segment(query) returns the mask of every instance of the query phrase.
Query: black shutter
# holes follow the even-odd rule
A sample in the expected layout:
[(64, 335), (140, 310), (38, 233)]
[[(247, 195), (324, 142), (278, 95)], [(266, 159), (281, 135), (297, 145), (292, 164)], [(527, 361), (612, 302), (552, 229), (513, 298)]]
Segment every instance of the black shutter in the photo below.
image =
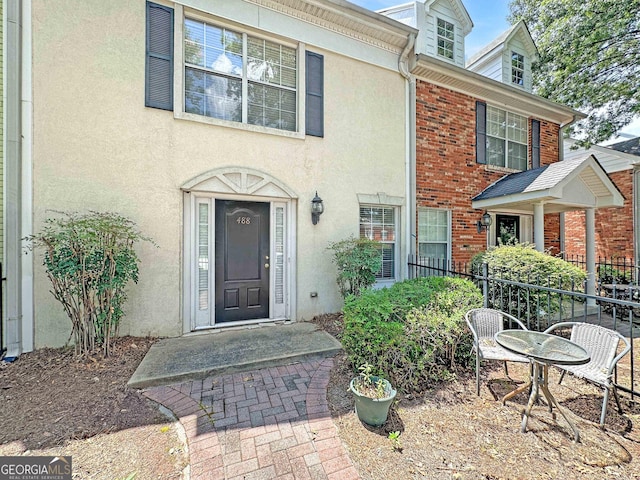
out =
[(480, 164), (487, 164), (486, 157), (486, 103), (478, 101), (476, 103), (476, 162)]
[(324, 136), (324, 118), (323, 103), (324, 83), (323, 79), (324, 75), (324, 59), (322, 55), (307, 51), (306, 54), (306, 100), (306, 118), (305, 122), (307, 135), (322, 137)]
[(146, 25), (145, 106), (168, 110), (173, 110), (173, 44), (174, 12), (171, 8), (147, 2), (146, 7)]
[(532, 120), (532, 169), (539, 168), (540, 166), (540, 121), (536, 120)]

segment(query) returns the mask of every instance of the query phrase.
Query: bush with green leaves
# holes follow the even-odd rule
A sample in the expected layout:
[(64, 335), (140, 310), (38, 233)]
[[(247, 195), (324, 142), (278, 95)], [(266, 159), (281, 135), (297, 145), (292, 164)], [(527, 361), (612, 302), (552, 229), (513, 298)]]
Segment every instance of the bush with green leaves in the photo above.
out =
[(482, 296), (480, 290), (468, 280), (448, 277), (424, 277), (397, 283), (391, 287), (378, 290), (366, 290), (360, 297), (351, 296), (346, 299), (344, 309), (344, 330), (341, 339), (343, 346), (354, 369), (365, 363), (371, 364), (375, 374), (388, 379), (397, 388), (406, 392), (424, 390), (435, 383), (452, 378), (455, 374), (456, 365), (467, 365), (471, 359), (472, 338), (466, 327), (464, 315), (469, 309), (482, 306)]
[(597, 280), (599, 283), (610, 284), (627, 284), (631, 283), (632, 278), (631, 271), (627, 272), (612, 265), (606, 264), (597, 266)]
[[(481, 261), (487, 264), (489, 276), (501, 280), (511, 281), (564, 290), (584, 291), (585, 272), (578, 267), (557, 257), (535, 250), (534, 246), (529, 244), (516, 244), (495, 247), (482, 254)], [(489, 283), (489, 302), (492, 307), (509, 313), (528, 323), (543, 326), (549, 323), (551, 316), (560, 310), (563, 298), (560, 294), (538, 289), (513, 285), (498, 281)]]
[(74, 338), (76, 354), (88, 355), (98, 348), (102, 348), (104, 356), (109, 356), (111, 338), (117, 335), (118, 326), (124, 313), (123, 307), (127, 297), (125, 288), (130, 281), (137, 283), (139, 273), (138, 266), (139, 260), (133, 246), (139, 241), (152, 241), (140, 233), (132, 221), (115, 213), (91, 212), (87, 213), (61, 212), (60, 216), (46, 220), (40, 232), (27, 238), (33, 248), (40, 248), (44, 250), (43, 264), (52, 285), (52, 294), (62, 305), (72, 324), (72, 331), (70, 337)]
[(342, 296), (346, 298), (349, 295), (360, 295), (363, 290), (372, 286), (376, 280), (375, 276), (382, 266), (382, 259), (379, 242), (365, 238), (358, 238), (350, 237), (342, 241), (334, 242), (329, 245), (328, 249), (333, 251), (333, 261), (336, 265), (337, 269), (337, 283)]

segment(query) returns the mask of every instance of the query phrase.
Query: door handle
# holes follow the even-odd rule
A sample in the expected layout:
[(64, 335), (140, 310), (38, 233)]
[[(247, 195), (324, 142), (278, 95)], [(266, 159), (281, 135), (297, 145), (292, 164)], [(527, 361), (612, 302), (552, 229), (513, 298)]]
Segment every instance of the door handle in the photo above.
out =
[(265, 263), (264, 266), (267, 270), (268, 269), (270, 265), (268, 264), (270, 263)]

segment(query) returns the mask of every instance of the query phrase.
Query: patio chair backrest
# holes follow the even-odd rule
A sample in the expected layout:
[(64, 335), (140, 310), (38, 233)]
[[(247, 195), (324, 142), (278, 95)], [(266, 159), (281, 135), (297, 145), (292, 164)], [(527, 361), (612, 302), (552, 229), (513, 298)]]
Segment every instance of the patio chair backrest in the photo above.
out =
[(495, 334), (504, 329), (504, 323), (505, 319), (510, 320), (518, 324), (522, 329), (527, 329), (522, 323), (514, 317), (498, 310), (486, 308), (477, 308), (469, 311), (466, 316), (467, 322), (471, 330), (478, 337), (477, 340), (484, 338), (489, 338), (493, 340)]
[[(591, 358), (587, 364), (581, 365), (557, 365), (563, 372), (560, 378), (561, 383), (566, 370), (577, 377), (586, 379), (602, 386), (604, 390), (604, 395), (599, 425), (604, 426), (609, 394), (613, 390), (619, 412), (623, 411), (616, 390), (616, 386), (612, 379), (614, 369), (618, 361), (630, 351), (631, 347), (629, 340), (616, 331), (598, 325), (579, 322), (560, 322), (549, 327), (544, 333), (550, 333), (557, 329), (571, 328), (570, 340), (584, 348), (589, 354)], [(624, 346), (618, 354), (617, 352), (621, 341)]]
[(603, 373), (610, 374), (613, 367), (612, 363), (617, 351), (621, 337), (617, 332), (595, 324), (577, 323), (572, 326), (570, 340), (583, 347), (589, 354), (591, 358), (590, 365), (591, 369), (595, 369), (599, 370)]

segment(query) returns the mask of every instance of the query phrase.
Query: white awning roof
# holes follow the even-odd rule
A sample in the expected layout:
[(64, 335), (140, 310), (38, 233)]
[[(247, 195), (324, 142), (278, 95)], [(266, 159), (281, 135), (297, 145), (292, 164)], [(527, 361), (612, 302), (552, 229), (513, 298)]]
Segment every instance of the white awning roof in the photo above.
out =
[(489, 210), (493, 209), (526, 214), (532, 213), (534, 204), (544, 204), (544, 213), (555, 213), (592, 208), (621, 207), (625, 201), (623, 196), (593, 155), (558, 162), (539, 168), (507, 175), (494, 183), (471, 200), (473, 208)]

